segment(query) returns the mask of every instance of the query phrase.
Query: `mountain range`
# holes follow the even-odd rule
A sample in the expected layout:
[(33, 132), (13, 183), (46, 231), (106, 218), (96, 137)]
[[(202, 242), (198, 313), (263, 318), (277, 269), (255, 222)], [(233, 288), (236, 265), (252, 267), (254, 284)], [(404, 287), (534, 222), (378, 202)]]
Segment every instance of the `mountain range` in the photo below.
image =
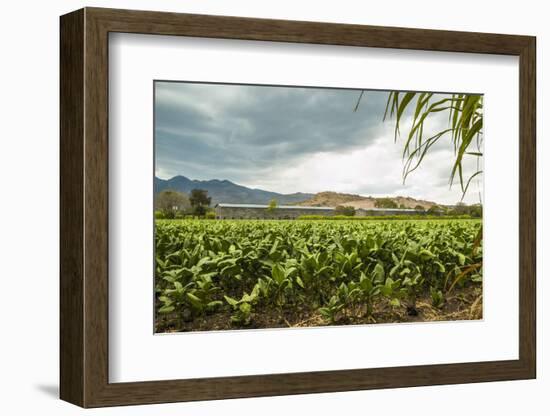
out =
[(189, 194), (192, 189), (202, 189), (208, 191), (208, 195), (212, 198), (211, 205), (213, 206), (217, 203), (238, 203), (261, 204), (268, 204), (272, 199), (276, 199), (278, 204), (293, 204), (313, 198), (314, 194), (304, 193), (283, 194), (259, 189), (250, 188), (236, 184), (228, 180), (192, 180), (184, 176), (179, 175), (166, 180), (155, 177), (154, 188), (155, 186), (155, 194), (167, 189), (175, 190)]
[[(374, 208), (379, 198), (334, 192), (302, 193), (283, 194), (264, 190), (246, 187), (227, 180), (194, 180), (181, 175), (166, 179), (155, 178), (154, 185), (156, 194), (164, 190), (170, 189), (188, 194), (194, 189), (202, 189), (207, 191), (212, 200), (211, 207), (220, 202), (229, 203), (267, 204), (274, 199), (281, 205), (326, 206), (348, 205), (357, 208)], [(399, 206), (410, 208), (414, 208), (419, 205), (427, 209), (436, 204), (435, 202), (420, 200), (409, 197), (388, 197)]]

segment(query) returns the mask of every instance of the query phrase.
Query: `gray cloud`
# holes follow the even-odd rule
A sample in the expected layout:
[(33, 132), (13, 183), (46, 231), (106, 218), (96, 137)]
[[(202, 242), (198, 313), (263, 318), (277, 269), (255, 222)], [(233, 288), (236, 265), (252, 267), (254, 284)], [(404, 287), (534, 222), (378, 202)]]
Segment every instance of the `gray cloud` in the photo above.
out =
[[(211, 165), (222, 175), (227, 168), (234, 176), (240, 171), (242, 178), (248, 178), (250, 174), (264, 168), (268, 164), (285, 164), (312, 152), (342, 152), (355, 148), (364, 147), (381, 129), (381, 104), (385, 103), (387, 93), (375, 93), (363, 102), (359, 112), (352, 112), (359, 93), (355, 90), (337, 90), (178, 83), (157, 83), (156, 118), (156, 137), (157, 165), (171, 174), (181, 173), (203, 179), (210, 179), (204, 169)], [(222, 103), (229, 97), (235, 98), (221, 109), (217, 97), (221, 90), (230, 90), (222, 93)]]
[[(327, 171), (336, 170), (333, 176), (338, 177), (350, 162), (365, 163), (365, 170), (373, 177), (367, 182), (363, 177), (354, 187), (353, 179), (336, 181), (326, 185), (361, 194), (408, 194), (419, 197), (440, 196), (448, 191), (449, 163), (452, 148), (447, 141), (437, 144), (430, 153), (429, 167), (423, 166), (423, 182), (439, 189), (423, 190), (413, 180), (403, 185), (401, 176), (402, 162), (401, 156), (402, 144), (393, 144), (393, 122), (382, 122), (388, 93), (383, 91), (369, 91), (364, 94), (357, 112), (353, 112), (360, 90), (232, 85), (171, 82), (155, 82), (155, 134), (156, 174), (165, 179), (179, 174), (194, 179), (227, 179), (240, 184), (281, 192), (319, 192), (327, 189), (313, 178), (309, 179), (302, 169), (319, 170), (321, 176)], [(445, 125), (446, 119), (440, 117), (431, 124), (434, 131)], [(315, 165), (316, 160), (322, 161), (326, 166)]]

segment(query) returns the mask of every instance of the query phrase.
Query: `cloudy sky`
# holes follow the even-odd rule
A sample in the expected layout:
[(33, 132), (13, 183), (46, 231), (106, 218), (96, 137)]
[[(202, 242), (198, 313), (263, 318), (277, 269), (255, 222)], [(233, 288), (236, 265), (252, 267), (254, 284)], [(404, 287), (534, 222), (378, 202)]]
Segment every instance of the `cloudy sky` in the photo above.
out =
[[(388, 92), (380, 91), (365, 91), (357, 111), (353, 112), (361, 91), (357, 90), (188, 83), (180, 82), (155, 82), (155, 132), (156, 176), (165, 179), (178, 175), (200, 180), (226, 179), (242, 185), (281, 193), (334, 191), (370, 196), (409, 196), (451, 205), (461, 199), (460, 185), (449, 188), (449, 177), (455, 152), (449, 138), (443, 139), (433, 146), (420, 167), (402, 182), (404, 137), (394, 142), (394, 121), (382, 121)], [(463, 201), (469, 203), (478, 202), (482, 184), (481, 180), (473, 184)], [(434, 132), (442, 130), (447, 124), (447, 115), (431, 120), (428, 129)], [(465, 168), (470, 174), (476, 171), (476, 162), (473, 156)], [(401, 128), (404, 132), (410, 124), (406, 120)]]

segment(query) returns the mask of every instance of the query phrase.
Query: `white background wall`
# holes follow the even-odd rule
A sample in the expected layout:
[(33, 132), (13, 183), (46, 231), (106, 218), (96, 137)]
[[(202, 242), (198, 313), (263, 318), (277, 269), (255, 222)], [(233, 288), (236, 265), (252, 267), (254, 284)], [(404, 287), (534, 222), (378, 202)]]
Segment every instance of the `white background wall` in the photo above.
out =
[(20, 0), (16, 2), (4, 2), (0, 17), (1, 44), (0, 81), (0, 180), (2, 195), (0, 219), (0, 274), (3, 284), (0, 305), (1, 334), (0, 349), (0, 411), (7, 415), (39, 413), (61, 415), (78, 414), (81, 409), (58, 400), (58, 214), (59, 170), (58, 123), (59, 53), (58, 16), (84, 6), (95, 6), (272, 18), (536, 35), (538, 43), (538, 212), (538, 299), (539, 360), (537, 380), (345, 393), (295, 396), (91, 410), (87, 414), (150, 415), (177, 414), (181, 415), (242, 414), (378, 414), (435, 415), (496, 414), (549, 414), (550, 362), (544, 354), (550, 330), (542, 331), (549, 312), (542, 301), (550, 296), (550, 285), (544, 283), (545, 266), (544, 248), (550, 237), (548, 222), (543, 219), (542, 211), (550, 209), (547, 192), (542, 192), (549, 170), (542, 166), (550, 157), (550, 147), (544, 140), (543, 121), (546, 103), (550, 101), (550, 78), (544, 64), (550, 53), (550, 30), (545, 2), (532, 0), (514, 1), (465, 1), (459, 2), (394, 0), (385, 2), (280, 0), (229, 0), (224, 2), (212, 0), (170, 1), (166, 0), (84, 1), (54, 0), (45, 2)]

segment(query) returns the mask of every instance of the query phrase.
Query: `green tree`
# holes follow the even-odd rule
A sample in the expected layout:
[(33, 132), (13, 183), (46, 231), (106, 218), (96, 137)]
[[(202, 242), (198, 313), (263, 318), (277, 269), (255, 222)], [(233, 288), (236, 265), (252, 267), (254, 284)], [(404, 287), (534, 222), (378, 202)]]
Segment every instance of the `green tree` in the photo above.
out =
[(389, 198), (377, 198), (375, 203), (375, 207), (378, 208), (384, 208), (389, 209), (398, 208), (397, 204), (393, 199)]
[(428, 214), (433, 215), (441, 215), (445, 214), (445, 210), (443, 207), (436, 205), (432, 205), (427, 211)]
[(189, 198), (186, 194), (173, 190), (164, 190), (156, 195), (155, 200), (155, 209), (161, 213), (163, 218), (172, 219), (176, 217), (178, 213), (182, 213), (189, 209), (191, 205)]
[(345, 206), (339, 205), (335, 207), (335, 215), (352, 216), (354, 216), (356, 212), (355, 213), (355, 208), (352, 206)]
[(417, 211), (425, 211), (425, 208), (421, 205), (417, 205), (413, 208)]
[(277, 208), (278, 204), (277, 200), (275, 199), (271, 199), (268, 205), (267, 210), (270, 214), (271, 213)]
[(477, 218), (481, 218), (482, 216), (483, 209), (481, 204), (474, 204), (470, 206), (469, 207), (469, 213), (472, 217)]
[(207, 209), (210, 205), (211, 199), (208, 195), (208, 191), (201, 189), (192, 189), (189, 199), (194, 214), (201, 216), (205, 215)]
[(451, 215), (468, 215), (470, 211), (468, 206), (465, 203), (461, 202), (457, 202), (454, 206), (451, 211)]

